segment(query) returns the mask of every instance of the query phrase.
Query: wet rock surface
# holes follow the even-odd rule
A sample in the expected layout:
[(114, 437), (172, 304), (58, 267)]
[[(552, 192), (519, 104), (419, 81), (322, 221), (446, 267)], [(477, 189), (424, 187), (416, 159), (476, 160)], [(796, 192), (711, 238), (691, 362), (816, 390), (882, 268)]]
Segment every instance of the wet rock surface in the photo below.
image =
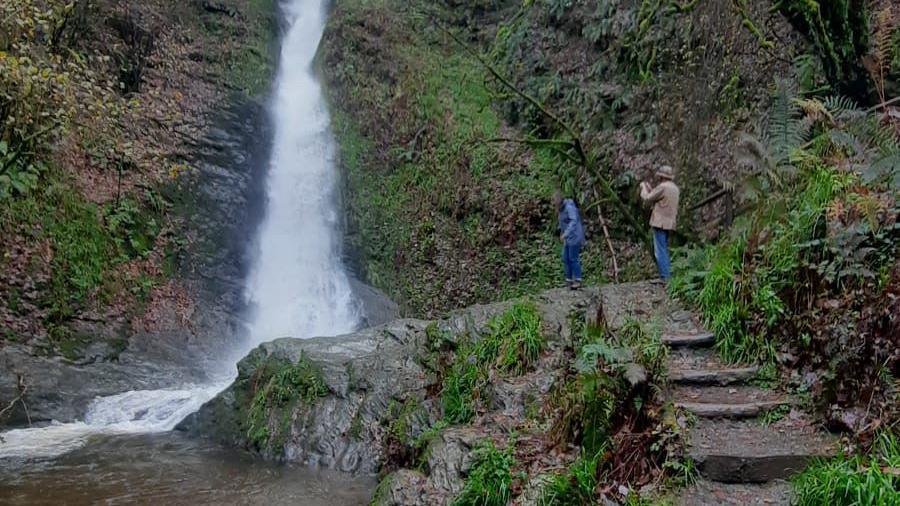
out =
[(281, 339), (261, 345), (238, 364), (239, 376), (232, 386), (179, 425), (178, 429), (233, 445), (249, 446), (246, 426), (247, 402), (246, 389), (250, 388), (257, 365), (271, 358), (297, 362), (303, 355), (320, 369), (327, 393), (312, 406), (300, 405), (291, 416), (290, 426), (279, 455), (269, 454), (275, 458), (349, 471), (375, 472), (381, 451), (382, 431), (379, 422), (393, 399), (424, 398), (427, 384), (425, 370), (415, 360), (417, 349), (424, 344), (426, 322), (414, 320), (398, 320), (388, 324), (341, 337), (303, 339)]

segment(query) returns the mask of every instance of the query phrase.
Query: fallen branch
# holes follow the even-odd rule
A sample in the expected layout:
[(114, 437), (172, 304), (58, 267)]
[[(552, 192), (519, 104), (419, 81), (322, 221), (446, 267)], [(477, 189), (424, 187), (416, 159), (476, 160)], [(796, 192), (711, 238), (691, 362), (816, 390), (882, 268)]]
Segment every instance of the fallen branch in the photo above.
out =
[(610, 238), (607, 226), (601, 209), (599, 196), (597, 195), (596, 188), (593, 191), (597, 209), (597, 213), (608, 249), (609, 249), (613, 265), (613, 270), (614, 280), (617, 284), (619, 281), (619, 271), (616, 254)]
[(17, 387), (18, 395), (4, 408), (0, 412), (0, 421), (10, 411), (12, 410), (17, 403), (21, 403), (26, 415), (30, 427), (31, 425), (31, 420), (24, 399), (28, 388), (22, 375), (18, 373), (17, 378)]
[(881, 103), (874, 106), (865, 111), (866, 114), (868, 114), (876, 111), (898, 102), (900, 102), (900, 96), (894, 98)]
[(551, 150), (573, 164), (579, 165), (581, 161), (557, 146), (566, 146), (573, 147), (573, 142), (553, 139), (526, 139), (504, 138), (493, 138), (483, 142), (492, 143), (507, 143), (526, 144), (530, 146), (541, 146)]
[(720, 190), (707, 197), (700, 202), (691, 207), (691, 211), (698, 209), (707, 205), (713, 202), (726, 195), (730, 190), (724, 188)]

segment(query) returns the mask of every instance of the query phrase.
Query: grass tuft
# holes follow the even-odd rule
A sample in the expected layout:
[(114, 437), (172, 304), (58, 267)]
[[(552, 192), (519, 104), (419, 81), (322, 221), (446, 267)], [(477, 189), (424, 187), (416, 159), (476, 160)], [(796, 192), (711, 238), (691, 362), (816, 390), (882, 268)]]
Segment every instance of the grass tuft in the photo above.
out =
[(884, 433), (880, 437), (869, 459), (860, 456), (850, 457), (844, 456), (817, 462), (791, 480), (795, 493), (794, 504), (798, 506), (829, 505), (842, 506), (887, 506), (900, 504), (900, 476), (896, 472), (900, 467), (900, 440), (896, 435)]
[(512, 451), (513, 445), (509, 445), (507, 450), (499, 450), (489, 439), (474, 451), (474, 463), (466, 479), (463, 489), (453, 501), (451, 506), (506, 506), (511, 499), (512, 471), (515, 461)]
[[(273, 448), (283, 445), (291, 422), (294, 410), (300, 403), (310, 403), (326, 395), (327, 389), (319, 368), (302, 353), (297, 362), (293, 364), (284, 360), (273, 359), (266, 362), (258, 368), (254, 378), (255, 390), (246, 418), (246, 434), (248, 441), (258, 449)], [(278, 424), (271, 422), (277, 418)]]
[(490, 333), (477, 341), (470, 340), (459, 347), (454, 360), (444, 378), (441, 396), (444, 412), (444, 418), (450, 423), (467, 423), (474, 417), (476, 406), (483, 389), (487, 384), (489, 370), (494, 367), (503, 374), (520, 375), (529, 369), (537, 360), (546, 343), (541, 333), (541, 319), (536, 307), (531, 302), (522, 302), (514, 305), (508, 310), (490, 322)]

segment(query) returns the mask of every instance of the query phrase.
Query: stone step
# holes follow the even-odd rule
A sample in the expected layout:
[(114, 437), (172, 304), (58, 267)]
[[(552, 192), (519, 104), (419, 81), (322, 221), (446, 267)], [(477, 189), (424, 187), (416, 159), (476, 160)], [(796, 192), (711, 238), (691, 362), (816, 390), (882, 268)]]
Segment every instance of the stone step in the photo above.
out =
[(744, 367), (713, 369), (670, 369), (668, 375), (668, 379), (675, 384), (690, 385), (727, 385), (749, 381), (755, 377), (759, 370), (759, 366)]
[(715, 334), (708, 332), (702, 333), (677, 333), (663, 334), (660, 338), (661, 342), (671, 347), (682, 347), (687, 348), (708, 347), (715, 343)]
[(712, 418), (718, 417), (735, 418), (742, 418), (755, 417), (779, 406), (790, 404), (790, 401), (777, 391), (750, 386), (734, 386), (730, 387), (710, 386), (677, 386), (670, 389), (669, 396), (674, 401), (676, 408), (686, 409), (698, 416)]
[(713, 347), (670, 347), (667, 366), (672, 370), (707, 369), (725, 369), (738, 366), (723, 362)]
[(675, 408), (688, 411), (699, 417), (710, 418), (754, 418), (782, 405), (787, 403), (783, 401), (770, 401), (766, 402), (756, 402), (733, 404), (707, 403), (675, 402)]
[(778, 481), (762, 484), (730, 484), (701, 480), (683, 491), (676, 501), (677, 506), (788, 506), (791, 502), (791, 488), (788, 482)]
[(689, 434), (688, 454), (694, 461), (701, 474), (709, 480), (728, 483), (759, 483), (788, 478), (805, 467), (812, 458), (835, 456), (838, 449), (837, 438), (817, 428), (802, 416), (792, 413), (789, 417), (767, 426), (756, 420), (748, 421), (699, 419)]

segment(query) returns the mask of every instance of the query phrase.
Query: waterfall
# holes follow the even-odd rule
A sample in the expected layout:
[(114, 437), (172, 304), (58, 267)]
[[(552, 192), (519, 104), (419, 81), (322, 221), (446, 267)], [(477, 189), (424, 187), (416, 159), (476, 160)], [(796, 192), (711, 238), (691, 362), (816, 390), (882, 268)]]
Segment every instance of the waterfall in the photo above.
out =
[[(266, 184), (266, 211), (256, 242), (255, 262), (248, 277), (245, 294), (252, 311), (248, 319), (248, 340), (244, 349), (234, 351), (238, 358), (263, 341), (286, 336), (300, 338), (335, 335), (352, 331), (360, 320), (348, 278), (341, 265), (339, 219), (336, 190), (338, 178), (334, 160), (335, 149), (329, 126), (329, 117), (321, 88), (313, 73), (312, 65), (325, 25), (327, 0), (285, 0), (281, 6), (286, 24), (275, 91), (270, 110), (275, 128), (275, 135)], [(235, 372), (231, 371), (229, 377), (211, 385), (187, 385), (171, 389), (134, 391), (95, 399), (88, 408), (84, 421), (30, 429), (17, 429), (0, 434), (0, 457), (51, 457), (79, 447), (93, 434), (158, 432), (171, 430), (178, 422), (223, 389), (233, 380)]]
[(312, 65), (325, 23), (325, 0), (291, 0), (282, 6), (288, 29), (282, 44), (279, 75), (272, 107), (275, 135), (266, 193), (268, 197), (265, 217), (259, 233), (257, 259), (249, 277), (246, 294), (253, 309), (249, 333), (254, 344), (280, 336), (305, 337), (345, 333), (353, 330), (359, 318), (355, 313), (352, 290), (340, 261), (339, 232), (340, 219), (336, 205), (337, 176), (334, 164), (334, 145), (329, 128), (329, 116), (320, 86), (312, 72)]

